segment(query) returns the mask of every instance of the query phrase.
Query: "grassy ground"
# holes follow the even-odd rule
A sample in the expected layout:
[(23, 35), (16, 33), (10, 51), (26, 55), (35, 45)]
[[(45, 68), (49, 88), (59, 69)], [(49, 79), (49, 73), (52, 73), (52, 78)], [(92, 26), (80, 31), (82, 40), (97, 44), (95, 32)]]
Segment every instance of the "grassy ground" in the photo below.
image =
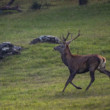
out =
[(31, 4), (24, 1), (22, 7), (24, 11), (21, 13), (15, 13), (7, 15), (0, 15), (0, 42), (10, 41), (14, 44), (24, 46), (26, 50), (22, 51), (21, 55), (11, 56), (4, 59), (0, 62), (0, 110), (57, 110), (110, 110), (110, 81), (108, 77), (96, 71), (96, 79), (94, 83), (88, 91), (89, 92), (85, 92), (85, 89), (89, 83), (90, 78), (88, 73), (83, 75), (77, 75), (74, 80), (75, 84), (82, 87), (82, 90), (76, 90), (73, 86), (69, 85), (64, 93), (61, 92), (67, 79), (69, 75), (68, 70), (62, 62), (60, 56), (57, 52), (53, 51), (53, 47), (57, 44), (50, 44), (46, 43), (34, 45), (30, 45), (28, 44), (32, 39), (37, 37), (41, 35), (49, 35), (49, 34), (57, 36), (64, 34), (66, 35), (68, 31), (73, 32), (75, 36), (80, 28), (82, 36), (71, 44), (70, 47), (73, 54), (95, 54), (93, 53), (104, 55), (107, 59), (107, 69), (110, 69), (110, 8), (110, 2), (95, 3), (91, 3), (86, 6), (82, 6), (80, 7), (74, 2), (71, 3), (71, 1), (62, 3), (57, 1), (57, 2), (53, 1), (54, 6), (47, 9), (42, 9), (37, 11), (33, 11), (26, 8)]

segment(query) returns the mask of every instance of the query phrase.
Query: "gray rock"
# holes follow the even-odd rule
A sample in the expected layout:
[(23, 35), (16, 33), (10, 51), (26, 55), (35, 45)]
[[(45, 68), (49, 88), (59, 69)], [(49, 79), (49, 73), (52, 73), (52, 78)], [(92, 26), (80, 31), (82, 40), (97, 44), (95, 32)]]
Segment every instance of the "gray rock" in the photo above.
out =
[(50, 35), (45, 35), (41, 36), (32, 40), (30, 43), (31, 44), (41, 43), (45, 42), (52, 43), (58, 43), (56, 44), (60, 43), (60, 39), (54, 36)]
[(11, 55), (20, 54), (20, 52), (22, 49), (20, 46), (16, 46), (9, 42), (4, 42), (0, 44), (0, 59), (4, 58), (6, 56)]

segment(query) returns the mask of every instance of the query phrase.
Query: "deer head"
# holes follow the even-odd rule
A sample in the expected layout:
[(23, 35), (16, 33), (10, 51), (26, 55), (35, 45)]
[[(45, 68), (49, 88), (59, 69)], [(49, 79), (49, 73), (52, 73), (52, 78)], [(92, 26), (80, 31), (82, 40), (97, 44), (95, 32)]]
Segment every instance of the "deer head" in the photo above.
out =
[[(77, 39), (80, 35), (80, 31), (79, 31), (76, 37), (72, 38), (72, 36), (73, 34), (69, 32), (68, 33), (66, 37), (64, 37), (64, 34), (61, 38), (61, 42), (60, 45), (59, 45), (55, 47), (54, 46), (54, 50), (56, 50), (60, 52), (62, 54), (64, 54), (64, 52), (66, 48), (73, 40)], [(67, 41), (67, 40), (70, 34), (71, 36), (71, 40)]]

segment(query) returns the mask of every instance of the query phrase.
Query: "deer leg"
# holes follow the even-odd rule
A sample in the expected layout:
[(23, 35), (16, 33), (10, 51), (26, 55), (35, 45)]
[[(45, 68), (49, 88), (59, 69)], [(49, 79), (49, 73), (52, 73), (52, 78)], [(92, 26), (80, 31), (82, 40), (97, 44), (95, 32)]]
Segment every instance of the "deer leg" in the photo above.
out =
[(77, 89), (81, 89), (83, 88), (79, 87), (72, 83), (72, 81), (69, 83), (71, 84)]
[(76, 74), (70, 74), (69, 78), (68, 79), (62, 92), (64, 92), (69, 83), (73, 85), (73, 86), (78, 89), (83, 89), (79, 87), (78, 87), (74, 84), (72, 82), (72, 81)]
[(70, 74), (69, 78), (68, 79), (62, 92), (64, 92), (69, 83), (70, 83), (75, 76), (75, 74)]
[(95, 80), (94, 73), (93, 71), (90, 71), (90, 74), (91, 80), (89, 84), (86, 89), (86, 91), (87, 91), (94, 81)]
[(110, 72), (104, 68), (102, 69), (98, 69), (98, 71), (105, 74), (110, 78)]

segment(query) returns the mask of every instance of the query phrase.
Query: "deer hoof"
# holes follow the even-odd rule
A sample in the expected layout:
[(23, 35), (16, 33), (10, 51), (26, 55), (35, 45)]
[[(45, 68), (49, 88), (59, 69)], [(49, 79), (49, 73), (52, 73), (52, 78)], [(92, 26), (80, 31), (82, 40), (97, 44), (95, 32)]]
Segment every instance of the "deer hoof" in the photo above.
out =
[(81, 87), (77, 87), (77, 89), (83, 89)]

